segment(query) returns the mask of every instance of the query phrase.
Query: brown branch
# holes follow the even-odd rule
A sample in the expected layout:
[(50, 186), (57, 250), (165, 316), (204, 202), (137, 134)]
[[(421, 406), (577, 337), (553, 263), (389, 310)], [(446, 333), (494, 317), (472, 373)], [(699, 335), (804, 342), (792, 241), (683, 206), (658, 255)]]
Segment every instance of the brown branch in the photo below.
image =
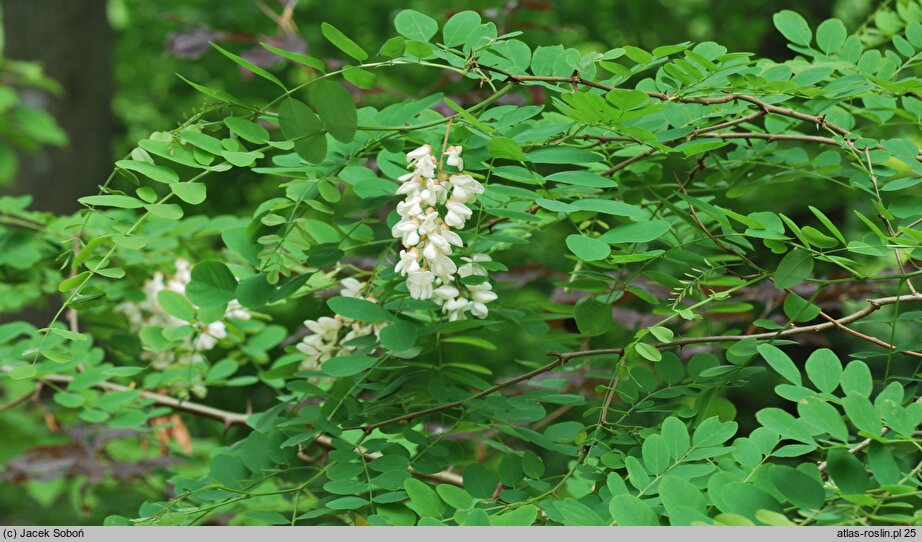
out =
[(819, 312), (820, 316), (832, 323), (838, 328), (843, 331), (854, 336), (882, 347), (891, 350), (913, 357), (922, 358), (922, 353), (906, 350), (900, 350), (895, 346), (880, 339), (860, 332), (849, 327), (834, 319), (822, 311)]
[(6, 403), (0, 405), (0, 412), (6, 411), (6, 410), (14, 408), (19, 405), (29, 400), (30, 398), (37, 397), (40, 390), (41, 389), (37, 387), (36, 389), (29, 392), (25, 394), (13, 399)]
[(602, 174), (604, 176), (609, 176), (649, 156), (655, 152), (656, 148), (650, 148), (642, 153), (633, 157), (627, 159), (617, 164)]

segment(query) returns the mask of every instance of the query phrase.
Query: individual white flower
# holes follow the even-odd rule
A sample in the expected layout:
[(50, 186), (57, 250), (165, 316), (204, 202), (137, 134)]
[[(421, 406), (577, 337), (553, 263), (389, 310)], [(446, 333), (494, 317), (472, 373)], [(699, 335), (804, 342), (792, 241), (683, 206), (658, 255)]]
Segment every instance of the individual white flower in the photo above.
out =
[(316, 335), (321, 337), (338, 332), (342, 325), (342, 321), (334, 318), (326, 317), (321, 317), (316, 320), (305, 320), (304, 325)]
[(404, 246), (409, 248), (414, 246), (420, 242), (420, 236), (419, 229), (421, 223), (413, 219), (406, 218), (400, 221), (393, 226), (391, 231), (393, 237), (400, 237)]
[(449, 200), (446, 204), (447, 212), (443, 221), (448, 225), (454, 227), (463, 228), (466, 220), (472, 216), (472, 210), (463, 204), (452, 200)]
[(477, 195), (485, 193), (483, 185), (468, 175), (453, 175), (449, 177), (449, 183), (453, 186), (451, 196), (455, 201), (464, 202), (464, 203), (473, 201)]
[(469, 308), (471, 304), (470, 301), (460, 296), (448, 301), (443, 304), (442, 309), (448, 316), (450, 322), (464, 319), (464, 314)]
[(418, 271), (408, 274), (407, 284), (410, 294), (413, 299), (428, 299), (432, 296), (435, 277), (432, 271)]
[(453, 286), (449, 285), (444, 285), (437, 288), (433, 291), (432, 299), (437, 302), (442, 301), (446, 301), (451, 300), (459, 296), (460, 294), (459, 290)]
[(340, 284), (342, 287), (340, 295), (347, 297), (353, 297), (358, 298), (362, 297), (362, 293), (361, 293), (364, 283), (350, 277), (342, 280)]
[(486, 304), (491, 302), (497, 299), (497, 294), (492, 291), (492, 286), (488, 281), (480, 284), (468, 286), (468, 290), (471, 296), (471, 305), (470, 309), (473, 316), (480, 318), (486, 318), (488, 311)]
[(425, 178), (430, 179), (434, 177), (437, 164), (435, 158), (430, 155), (419, 160), (415, 165), (415, 170), (417, 174)]
[(463, 146), (449, 146), (444, 154), (447, 156), (447, 165), (456, 167), (461, 170), (464, 170), (463, 160), (460, 155), (463, 149)]
[(453, 260), (443, 253), (439, 253), (433, 258), (428, 260), (432, 273), (444, 280), (452, 280), (453, 276), (457, 270), (457, 267)]
[(410, 152), (406, 155), (407, 162), (413, 164), (421, 159), (430, 155), (432, 151), (432, 147), (428, 144), (424, 144), (424, 145)]
[(413, 272), (418, 271), (420, 267), (418, 261), (420, 257), (416, 248), (411, 248), (409, 251), (405, 250), (401, 250), (400, 255), (400, 259), (395, 268), (395, 272), (396, 272), (402, 275)]
[(423, 216), (423, 211), (421, 206), (422, 200), (419, 196), (414, 196), (402, 202), (398, 203), (396, 211), (399, 215), (405, 218), (415, 218)]

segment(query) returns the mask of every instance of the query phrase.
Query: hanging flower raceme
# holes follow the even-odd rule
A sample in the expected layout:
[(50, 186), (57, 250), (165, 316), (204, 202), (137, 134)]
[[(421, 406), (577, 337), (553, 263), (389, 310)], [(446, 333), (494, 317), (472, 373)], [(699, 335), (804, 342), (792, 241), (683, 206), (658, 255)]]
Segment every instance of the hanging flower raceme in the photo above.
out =
[[(392, 236), (400, 239), (404, 247), (395, 268), (396, 272), (407, 277), (406, 283), (412, 299), (432, 299), (451, 320), (463, 319), (468, 312), (481, 319), (488, 315), (486, 304), (497, 298), (490, 283), (486, 281), (475, 285), (462, 285), (457, 279), (476, 274), (486, 276), (486, 271), (479, 263), (491, 260), (486, 254), (476, 254), (469, 258), (461, 258), (467, 262), (460, 269), (452, 257), (454, 249), (464, 247), (461, 238), (453, 229), (462, 229), (474, 213), (469, 206), (485, 188), (473, 177), (461, 173), (449, 174), (438, 170), (438, 162), (429, 145), (424, 145), (407, 154), (407, 162), (413, 171), (400, 177), (401, 184), (396, 193), (406, 198), (398, 204), (396, 209), (401, 218), (392, 228)], [(462, 146), (449, 146), (445, 152), (447, 165), (463, 171)]]
[(228, 336), (225, 320), (250, 320), (251, 313), (235, 299), (229, 302), (223, 318), (209, 323), (192, 323), (174, 316), (162, 308), (157, 296), (162, 290), (171, 291), (184, 296), (187, 285), (191, 282), (191, 265), (187, 260), (180, 258), (175, 261), (175, 272), (170, 278), (158, 271), (143, 285), (144, 299), (137, 303), (127, 301), (117, 305), (116, 310), (125, 314), (132, 329), (138, 331), (150, 326), (157, 326), (165, 329), (189, 325), (193, 325), (198, 333), (187, 338), (184, 343), (175, 349), (159, 351), (146, 351), (142, 353), (142, 359), (149, 361), (155, 369), (162, 370), (174, 363), (186, 365), (202, 360), (201, 352), (214, 349), (218, 342)]
[[(354, 339), (373, 334), (377, 336), (384, 324), (371, 324), (354, 320), (340, 315), (332, 317), (321, 317), (316, 320), (307, 320), (303, 323), (311, 333), (304, 337), (295, 347), (308, 357), (300, 365), (301, 370), (318, 370), (323, 363), (332, 357), (351, 354), (356, 347), (345, 344)], [(360, 298), (373, 302), (377, 301), (373, 296), (361, 294), (365, 284), (353, 278), (346, 278), (340, 282), (341, 288), (340, 295), (346, 297)]]

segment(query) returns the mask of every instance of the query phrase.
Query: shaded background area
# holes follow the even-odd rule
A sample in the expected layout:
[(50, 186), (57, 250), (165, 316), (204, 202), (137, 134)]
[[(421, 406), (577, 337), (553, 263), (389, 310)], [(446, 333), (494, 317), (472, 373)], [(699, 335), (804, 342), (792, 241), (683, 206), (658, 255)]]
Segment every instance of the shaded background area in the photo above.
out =
[[(210, 48), (209, 41), (221, 42), (265, 66), (276, 61), (257, 45), (259, 40), (322, 57), (341, 58), (319, 34), (319, 22), (326, 21), (344, 28), (363, 46), (381, 43), (394, 32), (389, 23), (400, 9), (413, 8), (443, 20), (458, 10), (475, 9), (497, 24), (501, 33), (523, 30), (532, 46), (561, 42), (589, 53), (629, 44), (648, 49), (682, 41), (719, 41), (731, 50), (748, 51), (779, 60), (791, 56), (782, 36), (772, 28), (771, 14), (785, 8), (797, 9), (813, 25), (831, 16), (842, 18), (850, 28), (857, 28), (878, 3), (871, 0), (816, 0), (812, 1), (710, 0), (653, 1), (589, 0), (566, 2), (559, 0), (484, 1), (470, 0), (452, 3), (450, 10), (424, 1), (363, 0), (359, 10), (350, 2), (259, 0), (31, 0), (2, 0), (4, 57), (11, 59), (35, 61), (63, 88), (59, 95), (35, 87), (19, 91), (23, 102), (52, 114), (68, 137), (69, 144), (19, 151), (19, 169), (0, 193), (35, 195), (34, 208), (58, 212), (78, 210), (77, 197), (94, 193), (112, 169), (110, 164), (153, 130), (169, 129), (200, 106), (203, 98), (174, 75), (180, 73), (194, 81), (206, 81), (212, 87), (229, 89), (240, 98), (263, 96), (265, 82), (228, 67), (228, 61)], [(380, 88), (389, 88), (389, 95), (373, 88), (366, 98), (371, 102), (386, 102), (390, 96), (436, 90), (453, 82), (410, 79), (381, 80)], [(222, 203), (233, 208), (242, 201), (229, 197)]]

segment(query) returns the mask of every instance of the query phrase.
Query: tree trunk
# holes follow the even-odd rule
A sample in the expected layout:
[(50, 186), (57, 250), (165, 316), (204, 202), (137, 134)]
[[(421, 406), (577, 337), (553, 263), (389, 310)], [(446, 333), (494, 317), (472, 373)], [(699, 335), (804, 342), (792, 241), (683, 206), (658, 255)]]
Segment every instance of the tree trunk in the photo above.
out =
[(112, 50), (114, 38), (108, 22), (105, 0), (2, 0), (2, 9), (5, 56), (12, 59), (34, 61), (42, 65), (46, 74), (58, 82), (64, 90), (63, 95), (55, 97), (41, 91), (29, 89), (22, 93), (23, 102), (44, 109), (53, 115), (69, 137), (68, 146), (60, 148), (44, 147), (36, 154), (22, 153), (20, 168), (11, 185), (2, 190), (9, 194), (34, 194), (34, 209), (68, 213), (78, 210), (77, 198), (95, 193), (111, 170), (112, 162), (110, 144), (114, 129), (114, 119), (110, 106), (113, 90)]

